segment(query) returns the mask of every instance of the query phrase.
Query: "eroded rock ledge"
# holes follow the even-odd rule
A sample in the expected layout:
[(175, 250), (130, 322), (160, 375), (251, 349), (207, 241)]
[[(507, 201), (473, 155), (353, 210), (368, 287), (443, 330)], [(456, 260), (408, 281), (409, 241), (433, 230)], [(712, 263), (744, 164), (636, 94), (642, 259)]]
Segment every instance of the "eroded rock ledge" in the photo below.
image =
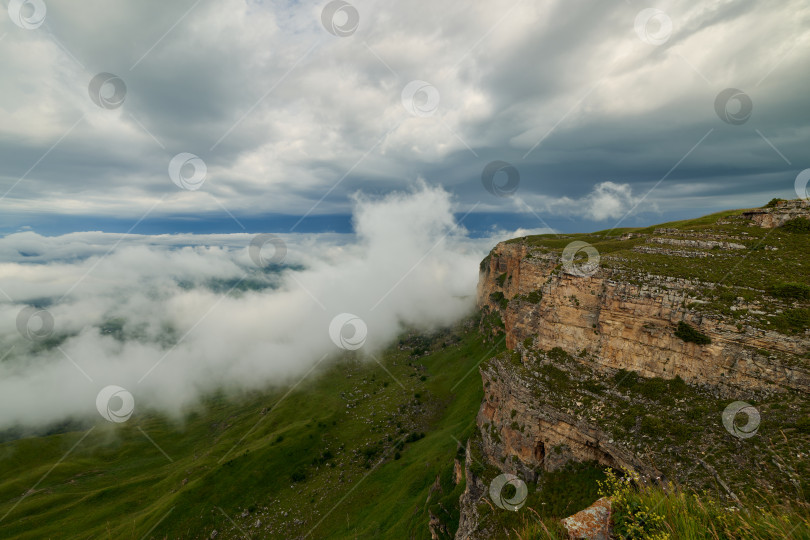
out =
[[(566, 273), (559, 267), (559, 254), (530, 255), (528, 246), (518, 243), (500, 243), (483, 266), (478, 288), (478, 305), (483, 311), (499, 314), (505, 326), (506, 344), (511, 349), (529, 339), (533, 349), (546, 350), (558, 347), (577, 357), (584, 351), (593, 367), (632, 370), (646, 377), (673, 378), (678, 375), (688, 382), (715, 385), (732, 394), (746, 388), (756, 389), (785, 387), (805, 391), (810, 390), (810, 374), (795, 358), (810, 351), (810, 339), (806, 336), (796, 337), (750, 326), (739, 327), (702, 314), (687, 307), (691, 299), (713, 285), (663, 276), (647, 275), (644, 283), (629, 283), (619, 271), (600, 269), (595, 275), (582, 277)], [(687, 322), (712, 339), (710, 346), (686, 342), (676, 336), (674, 331), (679, 320)], [(518, 298), (536, 291), (542, 293), (542, 300), (535, 304)], [(499, 301), (499, 292), (508, 303), (505, 307)]]

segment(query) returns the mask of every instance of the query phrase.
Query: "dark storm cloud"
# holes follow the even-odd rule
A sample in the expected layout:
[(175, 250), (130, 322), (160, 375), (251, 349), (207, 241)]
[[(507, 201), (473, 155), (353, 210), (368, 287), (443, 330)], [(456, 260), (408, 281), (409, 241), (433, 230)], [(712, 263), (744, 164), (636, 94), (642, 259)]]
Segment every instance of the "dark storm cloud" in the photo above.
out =
[[(0, 173), (5, 213), (36, 215), (140, 216), (153, 207), (154, 215), (223, 212), (223, 207), (236, 215), (347, 213), (351, 192), (385, 193), (422, 179), (448, 188), (465, 209), (480, 212), (535, 212), (549, 218), (615, 222), (643, 199), (633, 213), (653, 217), (700, 207), (708, 210), (760, 204), (772, 196), (791, 197), (793, 179), (804, 167), (810, 120), (805, 85), (810, 7), (799, 1), (766, 6), (749, 1), (657, 5), (672, 21), (672, 34), (658, 46), (643, 42), (633, 29), (640, 9), (623, 3), (497, 2), (471, 6), (353, 2), (361, 18), (357, 31), (344, 39), (332, 36), (321, 25), (322, 3), (248, 2), (70, 2), (50, 0), (45, 25), (32, 31), (19, 28), (8, 19), (0, 23), (3, 79), (0, 83)], [(172, 157), (181, 152), (196, 154), (206, 163), (208, 174), (200, 191), (180, 193), (166, 171)], [(484, 190), (480, 172), (493, 160), (506, 160), (520, 171), (521, 181), (515, 198), (498, 198)], [(101, 71), (116, 74), (127, 84), (122, 107), (103, 110), (88, 97), (88, 82)], [(401, 90), (415, 78), (434, 85), (441, 98), (434, 115), (410, 116), (401, 102)], [(754, 104), (750, 118), (740, 125), (725, 124), (715, 111), (715, 96), (728, 87), (743, 90)]]

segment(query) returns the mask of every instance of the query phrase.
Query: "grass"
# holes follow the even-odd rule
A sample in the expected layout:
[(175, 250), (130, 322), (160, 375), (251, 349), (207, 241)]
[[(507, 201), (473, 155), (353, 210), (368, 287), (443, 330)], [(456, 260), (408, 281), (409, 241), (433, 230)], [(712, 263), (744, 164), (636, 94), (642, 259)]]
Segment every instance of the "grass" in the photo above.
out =
[[(539, 471), (537, 482), (527, 482), (528, 493), (523, 507), (514, 512), (497, 508), (487, 501), (478, 503), (479, 525), (477, 530), (483, 534), (485, 530), (495, 538), (504, 538), (511, 533), (541, 522), (550, 530), (558, 531), (562, 534), (561, 519), (587, 507), (598, 498), (598, 481), (605, 478), (604, 468), (592, 460), (580, 463), (571, 462), (561, 469), (553, 472)], [(478, 446), (481, 442), (479, 437), (473, 437), (471, 444), (473, 460), (472, 472), (488, 486), (493, 479), (501, 473), (499, 469), (481, 462), (482, 457)], [(501, 495), (509, 497), (508, 487)]]
[[(768, 506), (740, 507), (722, 503), (708, 493), (696, 493), (671, 485), (665, 487), (656, 485), (640, 486), (607, 470), (608, 482), (601, 482), (600, 495), (609, 496), (613, 504), (613, 536), (619, 540), (638, 539), (738, 540), (803, 539), (810, 538), (810, 513), (807, 506), (789, 507), (774, 498)], [(568, 537), (555, 520), (529, 510), (522, 517), (522, 527), (515, 530), (519, 538), (526, 540), (562, 540)]]
[[(409, 341), (385, 351), (382, 364), (406, 387), (402, 388), (379, 365), (348, 355), (281, 401), (283, 390), (254, 394), (238, 399), (210, 395), (202, 409), (187, 416), (180, 425), (159, 416), (137, 414), (125, 424), (97, 423), (89, 433), (70, 432), (0, 443), (3, 475), (0, 488), (0, 538), (191, 538), (208, 537), (214, 529), (226, 537), (243, 535), (229, 522), (256, 536), (286, 537), (299, 536), (345, 538), (382, 536), (429, 538), (426, 498), (436, 476), (447, 477), (459, 441), (470, 436), (483, 392), (475, 363), (499, 350), (467, 325), (430, 337), (428, 354), (414, 361), (409, 349), (425, 346), (424, 339)], [(443, 483), (443, 495), (452, 499), (458, 488)], [(144, 432), (167, 454), (169, 459), (148, 440)], [(21, 498), (35, 484), (36, 490)]]
[(810, 233), (810, 219), (800, 217), (798, 218), (794, 218), (787, 221), (780, 228), (790, 233), (799, 234), (806, 234)]

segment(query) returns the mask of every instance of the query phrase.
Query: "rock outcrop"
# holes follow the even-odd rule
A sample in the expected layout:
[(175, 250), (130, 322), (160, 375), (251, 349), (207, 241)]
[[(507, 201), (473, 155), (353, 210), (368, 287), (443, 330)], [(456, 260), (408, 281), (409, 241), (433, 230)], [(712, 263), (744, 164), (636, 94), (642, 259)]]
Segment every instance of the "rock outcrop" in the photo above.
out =
[(459, 526), (455, 535), (455, 540), (473, 540), (477, 538), (489, 538), (486, 531), (479, 531), (479, 514), (477, 508), (478, 501), (482, 499), (488, 490), (480, 477), (472, 471), (473, 460), (469, 440), (466, 448), (465, 469), (466, 485), (460, 499), (460, 504)]
[(778, 201), (773, 207), (769, 207), (754, 209), (747, 211), (742, 214), (745, 218), (749, 219), (755, 224), (764, 228), (774, 228), (782, 225), (789, 220), (802, 217), (805, 218), (810, 218), (810, 201), (800, 199), (792, 200)]
[(616, 445), (609, 434), (600, 429), (537, 399), (531, 380), (523, 378), (506, 364), (495, 361), (481, 371), (486, 393), (476, 420), (481, 432), (483, 454), (490, 464), (500, 467), (503, 471), (518, 475), (526, 481), (536, 481), (539, 470), (554, 471), (560, 469), (570, 461), (593, 461), (618, 469), (625, 468), (638, 471), (648, 477), (661, 475), (652, 465), (638, 458), (625, 448)]

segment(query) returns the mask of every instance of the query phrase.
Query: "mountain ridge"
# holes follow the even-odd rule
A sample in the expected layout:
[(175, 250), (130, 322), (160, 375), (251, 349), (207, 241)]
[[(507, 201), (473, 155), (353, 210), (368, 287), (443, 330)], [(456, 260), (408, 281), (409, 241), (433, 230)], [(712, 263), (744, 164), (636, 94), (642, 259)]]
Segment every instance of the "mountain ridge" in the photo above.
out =
[[(514, 239), (498, 244), (482, 262), (477, 297), (481, 315), (480, 329), (492, 339), (505, 339), (508, 350), (480, 366), (485, 395), (477, 417), (478, 431), (467, 444), (467, 489), (461, 500), (461, 520), (456, 539), (497, 536), (498, 521), (481, 501), (483, 476), (468, 465), (479, 461), (492, 474), (514, 474), (542, 494), (542, 477), (571, 463), (588, 462), (638, 473), (644, 482), (665, 486), (670, 481), (689, 489), (713, 489), (721, 500), (752, 502), (757, 489), (803, 504), (810, 444), (805, 425), (810, 408), (806, 399), (810, 386), (810, 332), (808, 328), (810, 268), (805, 252), (808, 237), (800, 231), (810, 215), (807, 201), (773, 201), (761, 209), (729, 211), (683, 222), (585, 235), (544, 235)], [(733, 400), (753, 401), (759, 435), (750, 439), (728, 430), (721, 413)]]

